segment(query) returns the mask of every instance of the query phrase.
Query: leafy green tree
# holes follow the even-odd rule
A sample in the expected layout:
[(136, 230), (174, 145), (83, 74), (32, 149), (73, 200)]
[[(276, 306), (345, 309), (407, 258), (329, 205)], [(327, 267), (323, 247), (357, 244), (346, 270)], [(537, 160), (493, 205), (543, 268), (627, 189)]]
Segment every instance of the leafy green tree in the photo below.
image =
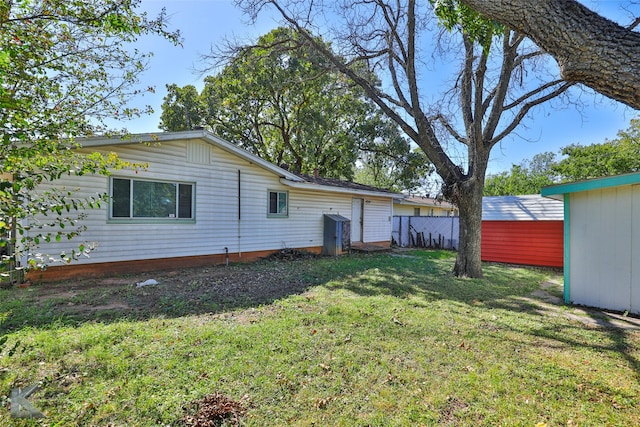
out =
[[(480, 253), (482, 195), (490, 152), (495, 145), (513, 132), (533, 108), (565, 93), (573, 85), (562, 80), (557, 69), (546, 67), (545, 53), (526, 40), (525, 35), (484, 19), (470, 9), (459, 7), (458, 1), (432, 2), (374, 0), (355, 3), (302, 2), (295, 0), (248, 0), (239, 2), (249, 17), (254, 17), (269, 7), (278, 11), (284, 21), (319, 52), (334, 67), (358, 85), (364, 92), (428, 157), (444, 184), (444, 195), (458, 206), (460, 214), (460, 241), (454, 271), (456, 276), (482, 277)], [(447, 81), (438, 80), (430, 70), (461, 65)], [(319, 41), (314, 29), (325, 29), (339, 55)], [(450, 47), (433, 54), (428, 49), (429, 41), (439, 38)], [(440, 21), (453, 31), (443, 35), (434, 25), (434, 5)], [(382, 81), (371, 78), (370, 69), (384, 74)], [(528, 72), (534, 65), (538, 71), (535, 75)]]
[(623, 131), (619, 131), (616, 139), (599, 144), (586, 145), (574, 144), (562, 148), (561, 153), (564, 157), (553, 168), (555, 172), (561, 176), (563, 181), (574, 181), (640, 171), (640, 118), (631, 119), (629, 128)]
[[(316, 170), (324, 177), (352, 179), (356, 162), (364, 149), (375, 147), (377, 154), (365, 157), (386, 161), (395, 156), (404, 160), (412, 156), (407, 143), (397, 141), (399, 133), (396, 125), (380, 114), (378, 108), (363, 95), (362, 89), (334, 69), (329, 62), (307, 41), (286, 28), (278, 28), (259, 38), (256, 44), (236, 47), (225, 55), (221, 72), (205, 78), (205, 85), (197, 102), (193, 89), (186, 87), (181, 89), (171, 85), (163, 107), (161, 127), (166, 130), (179, 130), (188, 128), (184, 105), (204, 106), (203, 118), (200, 123), (222, 137), (275, 164), (286, 164), (294, 173), (313, 174)], [(409, 164), (402, 172), (409, 175), (414, 165)], [(330, 49), (320, 38), (315, 41)]]
[(485, 195), (504, 195), (539, 194), (542, 187), (562, 182), (570, 182), (636, 172), (640, 171), (640, 118), (634, 118), (627, 129), (618, 132), (618, 138), (590, 145), (574, 144), (561, 148), (560, 153), (563, 159), (557, 160), (555, 154), (550, 152), (538, 154), (530, 161), (525, 160), (519, 165), (513, 165), (510, 171), (505, 171), (487, 178), (485, 189)]
[[(141, 35), (156, 34), (178, 43), (179, 34), (167, 32), (164, 13), (153, 19), (135, 12), (140, 0), (94, 0), (89, 2), (61, 0), (3, 1), (0, 10), (0, 125), (2, 131), (0, 143), (0, 231), (9, 237), (8, 244), (13, 260), (29, 255), (31, 263), (37, 263), (32, 251), (41, 241), (72, 238), (82, 231), (73, 212), (79, 212), (100, 202), (104, 195), (97, 194), (91, 198), (77, 198), (74, 191), (54, 187), (55, 180), (67, 174), (108, 173), (109, 168), (126, 166), (113, 155), (79, 154), (75, 149), (74, 138), (105, 131), (107, 119), (136, 117), (145, 111), (127, 108), (127, 100), (143, 91), (138, 88), (138, 77), (145, 67), (148, 56), (130, 47)], [(81, 243), (76, 253), (59, 255), (66, 262), (87, 249)], [(47, 191), (34, 191), (37, 185), (49, 183)]]
[(424, 187), (427, 179), (431, 176), (434, 170), (431, 164), (422, 151), (416, 148), (412, 149), (410, 142), (399, 130), (396, 124), (384, 116), (379, 116), (377, 120), (370, 121), (372, 125), (377, 123), (379, 130), (375, 132), (379, 137), (373, 140), (365, 142), (360, 148), (360, 156), (355, 169), (355, 181), (363, 184), (390, 189), (394, 191), (414, 191), (420, 187)]
[(168, 92), (163, 101), (161, 119), (159, 127), (166, 131), (179, 131), (190, 130), (204, 125), (204, 105), (196, 88), (192, 85), (188, 85), (181, 88), (175, 84), (166, 84), (167, 92)]
[(539, 194), (543, 187), (557, 183), (558, 177), (555, 171), (555, 154), (551, 152), (545, 152), (534, 156), (532, 161), (525, 160), (518, 165), (512, 165), (510, 171), (505, 171), (488, 177), (485, 184), (484, 193), (485, 196), (525, 195), (532, 194)]

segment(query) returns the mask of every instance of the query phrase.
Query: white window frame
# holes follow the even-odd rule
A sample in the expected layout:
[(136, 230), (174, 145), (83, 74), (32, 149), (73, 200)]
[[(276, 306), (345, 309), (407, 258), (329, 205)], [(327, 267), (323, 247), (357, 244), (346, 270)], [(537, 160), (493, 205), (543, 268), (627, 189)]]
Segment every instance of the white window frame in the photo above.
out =
[[(109, 220), (120, 222), (124, 221), (143, 222), (162, 222), (166, 221), (173, 222), (195, 222), (195, 193), (196, 187), (194, 182), (188, 182), (150, 179), (142, 179), (130, 177), (115, 176), (110, 178), (109, 193), (111, 202), (109, 205)], [(134, 182), (142, 182), (175, 185), (174, 213), (170, 213), (166, 216), (134, 216)], [(129, 181), (129, 199), (128, 216), (114, 216), (114, 180)], [(190, 217), (180, 217), (180, 194), (181, 186), (190, 186)]]
[[(267, 195), (267, 218), (287, 218), (289, 210), (289, 191), (273, 190), (268, 190)], [(276, 199), (276, 212), (272, 212), (271, 198), (273, 193), (277, 194)], [(281, 197), (285, 197), (284, 211), (280, 211), (281, 201)]]

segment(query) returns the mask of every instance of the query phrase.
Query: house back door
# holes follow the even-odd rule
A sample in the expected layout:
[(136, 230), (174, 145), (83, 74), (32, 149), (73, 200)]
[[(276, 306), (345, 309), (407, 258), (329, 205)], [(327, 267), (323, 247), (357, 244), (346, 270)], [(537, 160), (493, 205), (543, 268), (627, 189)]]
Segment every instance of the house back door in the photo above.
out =
[(360, 198), (353, 198), (352, 201), (351, 233), (351, 242), (362, 242), (363, 234), (363, 210), (364, 200)]

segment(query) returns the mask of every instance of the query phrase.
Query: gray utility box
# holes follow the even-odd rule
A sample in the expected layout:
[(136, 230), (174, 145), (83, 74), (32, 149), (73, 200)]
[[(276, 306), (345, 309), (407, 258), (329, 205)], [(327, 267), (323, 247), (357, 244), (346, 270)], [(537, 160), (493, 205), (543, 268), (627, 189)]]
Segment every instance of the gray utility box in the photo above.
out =
[(323, 255), (329, 255), (334, 256), (342, 254), (350, 250), (350, 221), (348, 218), (335, 214), (324, 214), (324, 234)]

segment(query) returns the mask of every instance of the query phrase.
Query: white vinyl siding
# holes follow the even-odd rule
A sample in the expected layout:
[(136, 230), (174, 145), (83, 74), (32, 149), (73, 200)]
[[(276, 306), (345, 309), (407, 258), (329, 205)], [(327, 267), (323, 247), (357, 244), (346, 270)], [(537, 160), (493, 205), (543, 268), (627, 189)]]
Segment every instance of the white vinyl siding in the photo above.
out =
[(640, 299), (633, 293), (640, 289), (640, 277), (637, 273), (640, 262), (640, 242), (638, 238), (640, 227), (634, 219), (634, 212), (640, 212), (640, 186), (624, 186), (570, 194), (570, 288), (570, 302), (622, 311), (629, 310), (640, 313)]
[(416, 216), (416, 209), (420, 209), (421, 215), (426, 216), (449, 216), (450, 209), (439, 207), (420, 206), (419, 208), (414, 205), (408, 204), (400, 204), (396, 203), (394, 206), (394, 216)]
[[(109, 219), (109, 204), (104, 202), (100, 208), (87, 211), (82, 223), (88, 226), (78, 239), (47, 244), (41, 248), (44, 253), (53, 254), (69, 250), (84, 242), (97, 242), (97, 249), (91, 253), (91, 257), (80, 259), (78, 263), (91, 263), (218, 254), (224, 254), (226, 248), (232, 253), (312, 247), (321, 247), (323, 243), (323, 214), (338, 214), (350, 218), (352, 197), (357, 195), (325, 191), (303, 190), (285, 186), (277, 175), (235, 155), (209, 144), (211, 164), (187, 162), (187, 141), (175, 140), (156, 145), (135, 144), (103, 147), (91, 151), (116, 152), (124, 161), (149, 164), (145, 169), (117, 171), (117, 178), (194, 184), (194, 206), (192, 214), (198, 221), (122, 221)], [(366, 197), (371, 203), (365, 203), (364, 242), (389, 242), (391, 234), (391, 197)], [(71, 188), (81, 187), (84, 195), (109, 193), (109, 177), (86, 175), (81, 177), (67, 177), (55, 182), (56, 186), (65, 185)], [(286, 193), (288, 201), (287, 217), (275, 221), (265, 215), (269, 191)], [(208, 157), (199, 145), (194, 156), (198, 158)]]

